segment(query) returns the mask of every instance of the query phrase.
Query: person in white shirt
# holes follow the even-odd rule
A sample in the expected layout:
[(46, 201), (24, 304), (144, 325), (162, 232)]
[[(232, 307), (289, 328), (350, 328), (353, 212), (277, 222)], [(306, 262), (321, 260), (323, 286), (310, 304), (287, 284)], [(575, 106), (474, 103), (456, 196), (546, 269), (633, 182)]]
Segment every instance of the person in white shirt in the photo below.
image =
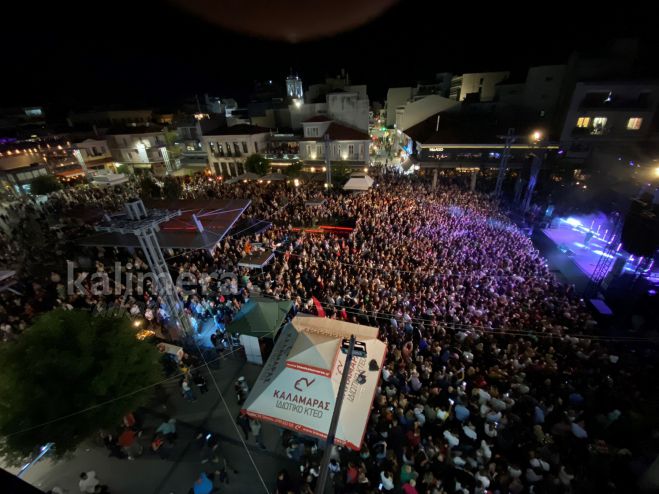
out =
[(95, 471), (90, 471), (88, 472), (84, 472), (80, 474), (79, 488), (81, 493), (89, 493), (91, 494), (95, 492), (97, 486), (101, 484), (96, 475)]
[(382, 487), (382, 490), (387, 491), (392, 491), (394, 488), (393, 474), (391, 472), (385, 471), (381, 471), (380, 476), (381, 483)]

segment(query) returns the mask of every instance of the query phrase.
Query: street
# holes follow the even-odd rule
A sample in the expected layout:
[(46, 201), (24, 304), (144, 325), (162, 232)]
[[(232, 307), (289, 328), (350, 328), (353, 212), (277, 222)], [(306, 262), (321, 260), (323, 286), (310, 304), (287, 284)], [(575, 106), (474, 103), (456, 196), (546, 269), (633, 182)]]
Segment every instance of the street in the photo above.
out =
[[(257, 469), (270, 492), (274, 491), (276, 472), (285, 467), (293, 474), (295, 466), (285, 455), (278, 430), (267, 424), (263, 424), (263, 441), (268, 449), (262, 450), (251, 436), (247, 442), (248, 455), (233, 424), (239, 410), (232, 383), (241, 375), (246, 377), (248, 383), (254, 383), (261, 367), (246, 363), (238, 357), (231, 356), (222, 360), (220, 370), (214, 370), (213, 374), (228, 406), (229, 414), (210, 376), (206, 375), (209, 391), (202, 395), (195, 389), (197, 401), (193, 402), (185, 401), (180, 393), (178, 379), (167, 383), (168, 405), (157, 410), (148, 410), (144, 422), (144, 433), (141, 439), (144, 454), (134, 460), (111, 458), (103, 445), (89, 441), (71, 455), (59, 461), (45, 458), (33, 466), (22, 478), (28, 482), (45, 491), (57, 486), (69, 494), (79, 493), (78, 483), (80, 472), (94, 470), (102, 484), (107, 484), (111, 494), (186, 494), (202, 470), (209, 473), (219, 469), (214, 462), (201, 463), (200, 449), (195, 439), (200, 428), (218, 435), (220, 441), (219, 454), (228, 461), (229, 484), (217, 484), (221, 492), (266, 493)], [(163, 460), (148, 447), (155, 428), (170, 417), (176, 418), (178, 438), (168, 460)], [(17, 473), (19, 468), (7, 468), (12, 473)], [(257, 466), (256, 470), (249, 455)], [(234, 475), (233, 469), (240, 472)]]

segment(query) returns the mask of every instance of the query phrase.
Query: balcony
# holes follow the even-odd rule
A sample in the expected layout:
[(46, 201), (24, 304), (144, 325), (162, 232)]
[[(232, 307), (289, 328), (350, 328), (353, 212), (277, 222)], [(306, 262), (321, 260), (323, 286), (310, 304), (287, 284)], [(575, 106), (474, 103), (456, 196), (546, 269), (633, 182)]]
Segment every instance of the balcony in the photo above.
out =
[(579, 104), (579, 108), (585, 110), (590, 109), (618, 111), (621, 110), (648, 110), (651, 108), (650, 93), (643, 93), (635, 97), (618, 97), (614, 94), (610, 96), (608, 93), (593, 93), (591, 94), (586, 94)]
[(300, 159), (299, 153), (283, 153), (271, 152), (266, 154), (265, 152), (264, 157), (269, 160), (286, 161), (296, 161)]

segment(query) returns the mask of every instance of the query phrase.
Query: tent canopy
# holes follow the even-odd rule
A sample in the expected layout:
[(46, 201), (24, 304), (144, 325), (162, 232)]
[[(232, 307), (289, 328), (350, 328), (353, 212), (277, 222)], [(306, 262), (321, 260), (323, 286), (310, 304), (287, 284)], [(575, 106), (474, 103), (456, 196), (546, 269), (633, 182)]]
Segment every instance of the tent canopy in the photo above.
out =
[(254, 173), (250, 172), (247, 172), (230, 179), (225, 182), (227, 184), (231, 184), (240, 182), (246, 180), (248, 181), (252, 180), (256, 180), (260, 179), (260, 176)]
[(284, 181), (290, 178), (286, 175), (282, 173), (271, 172), (271, 173), (264, 175), (264, 176), (260, 178), (265, 181)]
[(344, 190), (365, 191), (371, 188), (374, 182), (374, 181), (369, 175), (363, 174), (353, 173), (343, 188)]
[(292, 301), (278, 301), (267, 299), (253, 298), (241, 308), (227, 328), (230, 333), (257, 337), (274, 336), (276, 332), (281, 326), (293, 305)]
[(339, 387), (346, 361), (346, 355), (342, 350), (342, 343), (354, 334), (360, 347), (365, 348), (366, 356), (354, 355), (348, 375), (347, 384), (334, 443), (360, 450), (386, 351), (386, 345), (377, 339), (378, 329), (341, 321), (298, 314), (281, 332), (271, 354), (244, 405), (247, 414), (253, 418), (271, 422), (288, 429), (324, 439), (327, 437)]

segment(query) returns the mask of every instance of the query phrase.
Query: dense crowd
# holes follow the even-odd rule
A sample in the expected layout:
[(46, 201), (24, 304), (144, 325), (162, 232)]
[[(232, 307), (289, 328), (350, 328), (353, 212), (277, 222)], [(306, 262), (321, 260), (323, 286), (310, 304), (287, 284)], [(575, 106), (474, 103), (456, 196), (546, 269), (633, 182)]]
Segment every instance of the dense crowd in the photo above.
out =
[[(234, 229), (213, 252), (169, 252), (166, 256), (172, 272), (235, 273), (212, 286), (209, 294), (184, 295), (185, 307), (197, 318), (218, 317), (223, 324), (254, 294), (277, 299), (292, 299), (297, 311), (316, 311), (312, 296), (319, 300), (328, 316), (379, 327), (389, 353), (361, 452), (335, 451), (330, 470), (336, 492), (452, 493), (457, 492), (618, 492), (632, 490), (643, 463), (643, 455), (656, 446), (656, 424), (646, 420), (654, 366), (653, 347), (619, 346), (579, 335), (597, 333), (596, 325), (579, 296), (568, 286), (557, 283), (529, 238), (512, 225), (489, 198), (452, 184), (441, 184), (437, 191), (421, 180), (396, 177), (382, 178), (373, 190), (357, 195), (325, 194), (323, 206), (308, 207), (307, 201), (321, 197), (322, 188), (313, 185), (298, 187), (283, 183), (243, 183), (229, 186), (200, 175), (183, 183), (183, 197), (248, 197), (252, 202), (245, 219), (264, 226), (257, 234), (243, 235)], [(122, 270), (147, 271), (140, 254), (114, 249), (81, 249), (71, 242), (71, 232), (83, 233), (86, 228), (67, 213), (90, 202), (111, 209), (136, 192), (133, 184), (110, 196), (86, 189), (60, 193), (43, 205), (23, 203), (6, 213), (7, 242), (2, 261), (6, 265), (29, 263), (44, 252), (23, 251), (30, 240), (20, 226), (27, 217), (49, 240), (47, 255), (72, 261), (77, 269), (109, 271), (118, 260)], [(140, 297), (72, 295), (65, 292), (66, 265), (23, 284), (23, 296), (3, 291), (0, 310), (3, 338), (16, 338), (36, 314), (57, 306), (104, 309), (120, 307), (161, 327), (168, 317), (152, 287)], [(285, 433), (283, 447), (301, 466), (301, 476), (282, 472), (277, 479), (277, 492), (311, 492), (318, 477), (318, 450)], [(275, 249), (276, 259), (258, 275), (236, 266), (252, 244)], [(292, 226), (327, 222), (350, 218), (356, 226), (349, 235), (314, 235), (293, 230)], [(50, 228), (55, 218), (60, 228)]]

